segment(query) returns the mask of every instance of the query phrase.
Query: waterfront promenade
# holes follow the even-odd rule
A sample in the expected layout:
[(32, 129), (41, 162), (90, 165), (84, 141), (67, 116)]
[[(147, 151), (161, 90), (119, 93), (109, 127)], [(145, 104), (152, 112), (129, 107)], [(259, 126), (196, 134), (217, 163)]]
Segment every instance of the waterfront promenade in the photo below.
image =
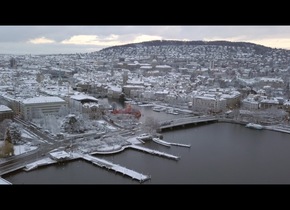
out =
[[(180, 157), (170, 154), (154, 150), (139, 146), (135, 137), (131, 144), (125, 146), (121, 146), (117, 145), (113, 147), (108, 148), (105, 150), (95, 151), (91, 153), (83, 153), (79, 150), (79, 155), (73, 155), (67, 160), (72, 160), (75, 158), (82, 158), (90, 162), (95, 165), (112, 171), (126, 176), (140, 182), (144, 182), (152, 177), (149, 175), (145, 175), (127, 168), (107, 161), (96, 157), (91, 155), (96, 154), (112, 154), (121, 152), (128, 148), (134, 149), (154, 155), (156, 155), (175, 160), (178, 160)], [(22, 167), (23, 170), (29, 171), (37, 168), (41, 166), (57, 163), (58, 161), (52, 159), (47, 157), (44, 157), (39, 160), (33, 163), (24, 165)], [(263, 126), (264, 129), (269, 130), (280, 132), (289, 133), (290, 135), (290, 126), (279, 124), (280, 125)], [(220, 118), (214, 118), (217, 120), (213, 122), (228, 123), (233, 123), (238, 124), (245, 125), (249, 122), (232, 119)], [(174, 143), (166, 142), (168, 145), (187, 146), (178, 143)], [(191, 147), (188, 144), (187, 147)], [(133, 138), (132, 136), (128, 139)], [(164, 143), (166, 141), (161, 142)]]
[[(290, 125), (277, 124), (275, 125), (267, 125), (263, 126), (263, 129), (267, 130), (271, 130), (272, 131), (286, 133), (290, 134)], [(231, 123), (243, 125), (247, 125), (249, 122), (250, 124), (250, 122), (238, 120), (232, 119), (222, 118), (218, 118), (218, 122), (223, 123)]]
[[(49, 157), (44, 157), (38, 160), (28, 164), (26, 164), (14, 170), (22, 169), (26, 171), (30, 171), (38, 168), (39, 167), (57, 163), (65, 161), (68, 161), (82, 158), (83, 159), (92, 163), (97, 166), (111, 170), (127, 176), (142, 183), (150, 179), (152, 177), (149, 175), (145, 175), (135, 171), (103, 159), (93, 156), (93, 154), (112, 154), (116, 153), (121, 152), (125, 149), (129, 148), (155, 155), (162, 156), (171, 159), (178, 160), (180, 157), (173, 155), (155, 150), (139, 146), (135, 144), (131, 143), (130, 145), (122, 146), (109, 147), (107, 151), (104, 150), (100, 151), (94, 151), (88, 154), (81, 151), (75, 152), (66, 152), (62, 150), (56, 151), (49, 153)], [(3, 183), (5, 180), (3, 178)], [(136, 143), (136, 138), (135, 141)]]

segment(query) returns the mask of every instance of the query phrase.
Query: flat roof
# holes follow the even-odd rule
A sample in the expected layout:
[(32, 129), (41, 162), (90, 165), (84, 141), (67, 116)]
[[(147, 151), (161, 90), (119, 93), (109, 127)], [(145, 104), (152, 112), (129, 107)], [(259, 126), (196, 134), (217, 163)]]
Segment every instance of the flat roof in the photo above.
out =
[(69, 98), (76, 100), (78, 100), (79, 101), (88, 99), (91, 100), (98, 102), (98, 99), (94, 97), (82, 94), (78, 95), (73, 95)]
[(61, 102), (65, 102), (64, 100), (58, 97), (54, 96), (47, 96), (49, 97), (44, 96), (40, 96), (40, 97), (29, 98), (22, 101), (23, 104), (35, 104), (50, 103)]

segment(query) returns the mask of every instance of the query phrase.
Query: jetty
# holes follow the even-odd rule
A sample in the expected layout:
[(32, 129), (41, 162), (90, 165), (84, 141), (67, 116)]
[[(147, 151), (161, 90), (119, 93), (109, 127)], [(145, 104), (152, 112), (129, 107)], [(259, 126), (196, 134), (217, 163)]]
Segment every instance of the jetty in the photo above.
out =
[[(139, 182), (143, 182), (148, 180), (152, 177), (151, 176), (142, 174), (132, 170), (119, 165), (113, 163), (109, 161), (95, 157), (89, 154), (74, 153), (70, 153), (72, 154), (64, 160), (72, 160), (81, 158), (90, 162), (97, 166), (106, 168), (130, 177), (139, 181)], [(23, 170), (28, 171), (38, 168), (40, 166), (48, 165), (60, 162), (55, 159), (51, 159), (50, 157), (47, 157), (27, 165), (23, 168)]]
[(191, 146), (192, 145), (178, 143), (168, 143), (171, 145), (183, 147), (187, 147), (190, 148)]
[(127, 147), (138, 150), (145, 152), (150, 154), (157, 155), (171, 159), (178, 160), (181, 158), (178, 156), (173, 155), (163, 152), (159, 152), (161, 151), (154, 150), (140, 146), (136, 145), (129, 145), (131, 146), (127, 146)]
[(159, 138), (153, 138), (152, 140), (157, 143), (165, 146), (170, 147), (171, 145), (175, 146), (186, 147), (190, 148), (191, 146), (192, 145), (177, 143), (169, 142), (162, 140)]
[(114, 170), (114, 171), (130, 177), (139, 181), (139, 182), (143, 182), (149, 180), (151, 177), (147, 175), (142, 174), (132, 170), (116, 164), (113, 164), (112, 162), (102, 159), (86, 154), (82, 156), (82, 158), (93, 163), (94, 164), (101, 167), (104, 167), (110, 170)]

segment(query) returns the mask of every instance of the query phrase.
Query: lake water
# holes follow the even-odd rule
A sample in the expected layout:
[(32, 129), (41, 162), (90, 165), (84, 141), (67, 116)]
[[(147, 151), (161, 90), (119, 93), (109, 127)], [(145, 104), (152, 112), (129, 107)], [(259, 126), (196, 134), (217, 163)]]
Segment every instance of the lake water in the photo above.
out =
[[(158, 144), (152, 141), (145, 144), (139, 145), (146, 147), (169, 153), (175, 155), (180, 156), (180, 160), (174, 160), (152, 155), (139, 151), (128, 149), (118, 154), (112, 155), (98, 155), (97, 157), (102, 158), (136, 171), (146, 175), (150, 175), (151, 179), (143, 183), (144, 185), (151, 184), (290, 184), (290, 134), (276, 132), (265, 130), (258, 130), (247, 128), (242, 125), (226, 123), (211, 123), (213, 124), (202, 125), (189, 128), (170, 131), (163, 133), (163, 140), (176, 143), (191, 144), (190, 148), (174, 146), (169, 148)], [(139, 182), (128, 177), (107, 169), (101, 168), (83, 160), (72, 161), (43, 167), (27, 172), (21, 170), (13, 173), (8, 174), (3, 177), (13, 184), (140, 184)], [(143, 115), (140, 120), (144, 120), (145, 116), (152, 116), (166, 120), (177, 116), (154, 112), (151, 107), (139, 107)]]

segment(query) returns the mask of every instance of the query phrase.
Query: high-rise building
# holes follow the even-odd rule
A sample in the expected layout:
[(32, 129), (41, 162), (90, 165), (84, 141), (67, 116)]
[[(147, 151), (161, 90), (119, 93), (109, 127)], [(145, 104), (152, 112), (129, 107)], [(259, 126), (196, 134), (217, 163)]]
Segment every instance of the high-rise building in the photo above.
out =
[(211, 69), (209, 70), (214, 69), (214, 61), (212, 59), (209, 64), (209, 69)]
[(16, 60), (13, 56), (10, 60), (10, 68), (16, 68)]
[(129, 70), (125, 69), (123, 71), (123, 85), (126, 85), (128, 80), (128, 76)]

